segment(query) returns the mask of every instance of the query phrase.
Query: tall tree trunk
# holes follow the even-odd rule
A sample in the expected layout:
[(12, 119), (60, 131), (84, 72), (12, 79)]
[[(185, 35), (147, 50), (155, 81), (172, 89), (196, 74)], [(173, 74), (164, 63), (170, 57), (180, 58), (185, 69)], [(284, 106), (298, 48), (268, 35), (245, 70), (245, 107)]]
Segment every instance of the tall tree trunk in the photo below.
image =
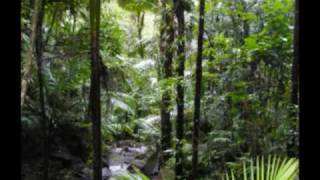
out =
[(184, 4), (183, 0), (174, 0), (175, 8), (175, 14), (177, 19), (178, 25), (178, 49), (177, 54), (178, 66), (177, 71), (179, 78), (177, 85), (177, 96), (176, 100), (177, 104), (177, 108), (176, 131), (176, 136), (178, 141), (176, 145), (176, 159), (175, 176), (177, 180), (182, 179), (183, 179), (183, 164), (182, 145), (182, 141), (184, 134), (184, 91), (183, 84), (184, 76), (184, 72), (185, 66), (184, 68), (185, 58), (185, 35), (184, 28), (185, 30), (184, 9)]
[[(292, 66), (292, 73), (291, 78), (292, 84), (291, 91), (292, 89), (291, 96), (291, 102), (293, 106), (297, 106), (299, 105), (299, 55), (299, 6), (299, 0), (295, 0), (295, 16), (294, 35), (294, 54)], [(287, 152), (288, 156), (292, 157), (297, 155), (296, 154), (294, 149), (294, 145), (293, 143), (289, 144), (288, 142), (287, 147)], [(293, 120), (297, 120), (299, 115), (298, 113), (299, 111), (294, 107), (291, 116)], [(298, 123), (296, 123), (297, 125), (297, 130), (298, 128)]]
[(34, 1), (30, 1), (30, 4), (33, 5), (33, 10), (31, 24), (31, 31), (30, 44), (30, 48), (27, 55), (25, 63), (23, 67), (23, 72), (21, 84), (21, 106), (23, 106), (27, 90), (28, 82), (31, 78), (32, 67), (33, 63), (33, 59), (35, 56), (35, 50), (37, 35), (37, 27), (39, 24), (39, 19), (41, 19), (39, 11), (42, 11), (41, 7), (42, 5), (42, 1), (40, 0), (36, 0), (33, 2)]
[(48, 127), (48, 121), (46, 115), (45, 109), (44, 88), (44, 84), (42, 68), (43, 43), (42, 40), (42, 28), (44, 13), (44, 8), (45, 4), (44, 0), (35, 0), (34, 5), (34, 10), (33, 20), (35, 23), (34, 27), (33, 27), (35, 31), (33, 35), (32, 35), (34, 39), (33, 39), (35, 47), (35, 54), (37, 65), (37, 72), (39, 88), (39, 95), (40, 111), (43, 141), (43, 170), (42, 179), (47, 180), (49, 177), (49, 149), (48, 134), (49, 136)]
[(295, 3), (296, 3), (295, 8), (295, 16), (294, 35), (294, 55), (292, 67), (292, 87), (291, 100), (292, 104), (297, 105), (298, 105), (299, 101), (298, 95), (299, 83), (299, 0), (296, 0)]
[[(248, 20), (243, 20), (242, 23), (243, 27), (243, 31), (241, 40), (241, 44), (242, 46), (245, 42), (245, 38), (247, 38), (249, 36), (250, 32), (250, 24)], [(244, 0), (240, 0), (240, 4), (242, 5), (243, 12), (247, 12), (246, 13), (249, 11), (249, 7), (246, 1)]]
[(245, 38), (247, 38), (249, 36), (250, 32), (250, 25), (248, 21), (249, 20), (244, 20), (243, 23), (243, 32), (244, 30), (243, 35), (242, 44), (244, 44), (245, 40), (244, 42)]
[(144, 18), (145, 14), (144, 12), (140, 12), (140, 10), (137, 14), (138, 22), (137, 21), (138, 27), (138, 35), (139, 43), (139, 47), (138, 51), (141, 58), (144, 58), (144, 47), (142, 41), (142, 32), (144, 24)]
[(195, 85), (194, 106), (193, 126), (192, 153), (192, 170), (191, 179), (195, 180), (197, 177), (198, 154), (199, 131), (200, 111), (201, 91), (202, 71), (202, 55), (203, 43), (204, 23), (204, 14), (205, 0), (200, 0), (199, 19), (199, 25), (198, 44), (198, 48), (196, 66), (196, 80)]
[[(167, 9), (169, 4), (168, 0), (162, 0), (161, 2), (163, 10), (162, 15), (162, 19), (160, 27), (160, 53), (161, 61), (163, 64), (163, 80), (167, 80), (172, 77), (172, 63), (173, 53), (172, 44), (174, 40), (173, 19), (173, 13), (171, 8)], [(161, 152), (160, 167), (162, 168), (165, 164), (166, 161), (170, 158), (170, 154), (165, 151), (171, 148), (171, 134), (172, 128), (170, 120), (170, 112), (169, 108), (171, 99), (170, 96), (170, 90), (167, 89), (163, 92), (161, 102), (160, 108), (161, 124)]]
[[(255, 156), (259, 154), (260, 150), (259, 144), (257, 136), (257, 130), (254, 126), (254, 130), (247, 133), (248, 138), (247, 136), (248, 141), (244, 144), (243, 149), (245, 150), (249, 150), (253, 156)], [(253, 83), (253, 84), (249, 91), (251, 92), (251, 93), (256, 91), (256, 83), (260, 79), (256, 78), (256, 73), (258, 69), (258, 64), (260, 63), (256, 60), (249, 63), (250, 75), (248, 76), (248, 80)], [(242, 113), (242, 117), (245, 121), (245, 125), (246, 129), (249, 129), (253, 127), (249, 127), (250, 121), (252, 121), (252, 119), (249, 114), (252, 114), (252, 110), (249, 102), (242, 102), (241, 105)], [(241, 39), (241, 45), (245, 45), (245, 38), (247, 38), (250, 34), (250, 24), (248, 20), (244, 20), (241, 22), (243, 26), (243, 31)], [(248, 12), (248, 10), (250, 7), (245, 0), (240, 0), (240, 5), (242, 5), (242, 9), (244, 12)]]
[(100, 74), (101, 68), (100, 70), (99, 47), (99, 36), (100, 14), (100, 0), (90, 0), (90, 22), (91, 44), (91, 75), (90, 98), (90, 105), (89, 110), (92, 122), (93, 146), (93, 177), (94, 180), (102, 180), (102, 173), (101, 168), (102, 164), (101, 159), (101, 113), (100, 90)]

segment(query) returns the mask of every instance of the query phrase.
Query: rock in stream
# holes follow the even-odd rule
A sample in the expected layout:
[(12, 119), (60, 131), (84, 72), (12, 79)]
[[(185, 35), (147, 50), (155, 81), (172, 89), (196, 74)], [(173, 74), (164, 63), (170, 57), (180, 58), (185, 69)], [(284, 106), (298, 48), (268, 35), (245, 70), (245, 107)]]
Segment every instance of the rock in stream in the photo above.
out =
[(145, 172), (144, 171), (144, 169), (149, 169), (149, 171), (150, 171), (150, 167), (149, 168), (145, 168), (146, 166), (151, 166), (146, 163), (150, 162), (149, 157), (151, 157), (153, 154), (150, 148), (140, 143), (135, 142), (126, 140), (127, 141), (121, 141), (116, 144), (114, 148), (113, 149), (112, 147), (108, 153), (107, 163), (108, 161), (109, 168), (111, 175), (111, 177), (116, 176), (123, 174), (128, 173), (128, 171), (132, 172), (132, 166), (134, 166), (139, 169), (144, 173), (149, 174), (152, 174), (155, 167), (151, 167), (152, 172)]

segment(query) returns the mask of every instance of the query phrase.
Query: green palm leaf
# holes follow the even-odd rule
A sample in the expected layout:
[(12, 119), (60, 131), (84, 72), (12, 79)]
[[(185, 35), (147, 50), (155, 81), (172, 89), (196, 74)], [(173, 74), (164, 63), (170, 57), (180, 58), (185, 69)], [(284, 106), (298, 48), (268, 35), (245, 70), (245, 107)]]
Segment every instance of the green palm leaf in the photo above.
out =
[[(267, 164), (265, 164), (264, 157), (257, 157), (256, 159), (255, 168), (254, 165), (254, 161), (252, 158), (250, 161), (250, 171), (249, 171), (251, 179), (249, 180), (293, 180), (298, 176), (299, 160), (295, 158), (281, 158), (277, 156), (273, 156), (273, 157), (269, 155), (268, 157)], [(248, 177), (246, 164), (247, 163), (243, 162), (242, 171), (242, 176), (241, 180), (247, 180)], [(231, 180), (235, 180), (235, 175), (232, 169), (230, 171), (230, 176), (228, 172), (222, 177), (226, 177), (227, 180), (229, 180), (231, 174)]]

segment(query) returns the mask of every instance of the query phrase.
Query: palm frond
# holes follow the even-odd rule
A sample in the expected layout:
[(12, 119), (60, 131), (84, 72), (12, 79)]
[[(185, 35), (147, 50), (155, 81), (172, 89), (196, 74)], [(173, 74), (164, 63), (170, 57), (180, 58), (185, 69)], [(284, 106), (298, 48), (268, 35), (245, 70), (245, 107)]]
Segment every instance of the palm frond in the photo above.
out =
[[(249, 168), (250, 170), (251, 171), (247, 172), (247, 166), (245, 162), (243, 162), (241, 180), (247, 180), (248, 178), (248, 172), (251, 179), (249, 180), (294, 180), (298, 175), (299, 171), (299, 160), (295, 158), (281, 158), (277, 156), (273, 156), (273, 157), (269, 155), (268, 157), (267, 164), (265, 164), (264, 156), (258, 157), (256, 159), (255, 164), (253, 159), (250, 160)], [(227, 173), (222, 177), (222, 179), (227, 178), (225, 179), (229, 180), (231, 175), (231, 180), (235, 180), (235, 175), (232, 169), (231, 168), (230, 173), (231, 174)]]

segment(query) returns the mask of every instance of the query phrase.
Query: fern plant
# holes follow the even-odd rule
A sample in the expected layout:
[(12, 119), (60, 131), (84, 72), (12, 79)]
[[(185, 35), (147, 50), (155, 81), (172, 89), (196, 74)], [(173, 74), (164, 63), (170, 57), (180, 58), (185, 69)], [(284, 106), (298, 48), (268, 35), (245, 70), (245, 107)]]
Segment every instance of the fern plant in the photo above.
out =
[[(268, 156), (268, 160), (266, 166), (265, 165), (264, 157), (262, 156), (260, 159), (259, 156), (256, 160), (255, 167), (254, 164), (254, 160), (252, 159), (250, 160), (250, 164), (247, 171), (247, 166), (245, 162), (242, 165), (242, 176), (241, 180), (249, 180), (247, 179), (254, 180), (294, 180), (298, 177), (299, 169), (299, 160), (295, 158), (287, 158), (281, 159), (280, 157), (274, 156)], [(233, 170), (231, 168), (230, 173), (226, 173), (222, 178), (224, 180), (236, 180), (235, 175)]]

